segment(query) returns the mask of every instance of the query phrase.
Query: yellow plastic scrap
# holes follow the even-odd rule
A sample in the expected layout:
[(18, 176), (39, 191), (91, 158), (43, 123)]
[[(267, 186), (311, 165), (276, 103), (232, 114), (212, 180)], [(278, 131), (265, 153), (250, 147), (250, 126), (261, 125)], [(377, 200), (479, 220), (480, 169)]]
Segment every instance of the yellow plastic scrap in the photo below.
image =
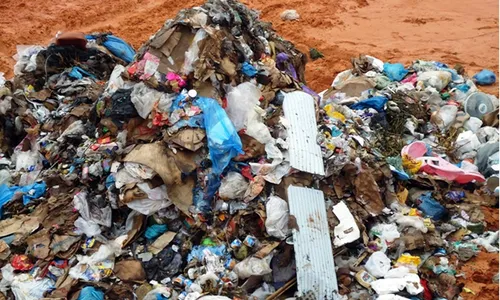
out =
[(422, 163), (423, 162), (417, 161), (413, 159), (407, 155), (403, 155), (402, 160), (402, 164), (405, 170), (406, 170), (412, 174), (414, 174), (418, 172), (421, 167)]
[(409, 254), (402, 254), (401, 257), (399, 257), (396, 263), (399, 265), (407, 265), (405, 266), (411, 265), (417, 267), (419, 266), (421, 262), (421, 258), (418, 256), (413, 256)]
[(431, 219), (429, 218), (425, 218), (423, 221), (424, 224), (427, 228), (432, 230), (436, 228), (435, 227)]
[(327, 104), (324, 108), (325, 111), (330, 118), (338, 119), (339, 120), (343, 123), (345, 123), (346, 119), (344, 115), (343, 114), (339, 112), (334, 110), (334, 108), (331, 104)]
[(408, 215), (411, 216), (419, 216), (419, 213), (417, 209), (415, 208), (411, 208)]
[(409, 192), (405, 187), (403, 190), (397, 193), (397, 197), (398, 199), (401, 204), (405, 204), (409, 194)]
[(476, 295), (476, 293), (472, 290), (468, 288), (464, 287), (463, 290), (464, 292), (474, 294), (472, 295)]

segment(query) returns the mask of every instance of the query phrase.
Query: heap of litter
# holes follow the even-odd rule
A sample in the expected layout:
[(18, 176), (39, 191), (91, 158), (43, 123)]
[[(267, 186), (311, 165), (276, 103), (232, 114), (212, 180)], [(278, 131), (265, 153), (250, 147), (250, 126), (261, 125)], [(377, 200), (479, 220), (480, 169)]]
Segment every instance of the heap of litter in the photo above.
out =
[(498, 98), (481, 92), (476, 85), (493, 84), (497, 77), (487, 69), (468, 79), (462, 67), (431, 61), (416, 61), (410, 66), (385, 62), (367, 55), (352, 59), (352, 68), (337, 75), (329, 89), (317, 94), (305, 84), (306, 57), (258, 17), (258, 13), (234, 0), (208, 0), (203, 6), (180, 11), (137, 51), (112, 33), (60, 33), (49, 46), (19, 47), (13, 80), (0, 79), (1, 156), (0, 161), (0, 291), (6, 298), (25, 299), (286, 299), (452, 299), (470, 289), (458, 281), (460, 268), (481, 251), (498, 252), (498, 233), (486, 222), (481, 207), (498, 207), (499, 165)]

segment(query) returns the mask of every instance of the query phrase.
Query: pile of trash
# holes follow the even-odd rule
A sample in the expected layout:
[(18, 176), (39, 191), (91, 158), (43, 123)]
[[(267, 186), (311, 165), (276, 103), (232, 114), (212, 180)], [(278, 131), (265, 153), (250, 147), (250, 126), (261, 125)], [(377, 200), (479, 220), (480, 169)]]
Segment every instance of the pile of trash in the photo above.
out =
[(203, 6), (180, 11), (176, 18), (169, 21), (137, 51), (112, 33), (60, 33), (49, 46), (19, 47), (13, 80), (0, 79), (1, 154), (0, 163), (0, 249), (1, 273), (0, 290), (6, 298), (27, 299), (287, 299), (453, 299), (468, 288), (458, 283), (458, 267), (482, 251), (498, 252), (498, 231), (489, 231), (480, 207), (498, 207), (499, 165), (498, 98), (480, 92), (476, 85), (495, 83), (495, 75), (486, 70), (469, 79), (461, 66), (450, 67), (440, 62), (418, 61), (407, 67), (364, 56), (352, 59), (353, 68), (338, 74), (329, 89), (318, 94), (305, 85), (304, 72), (307, 58), (257, 17), (257, 13), (234, 0), (208, 0)]

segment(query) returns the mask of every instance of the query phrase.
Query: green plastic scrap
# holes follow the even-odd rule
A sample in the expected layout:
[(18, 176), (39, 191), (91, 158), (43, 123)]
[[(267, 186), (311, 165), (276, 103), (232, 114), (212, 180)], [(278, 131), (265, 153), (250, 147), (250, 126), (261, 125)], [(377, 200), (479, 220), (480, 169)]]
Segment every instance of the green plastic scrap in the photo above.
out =
[(312, 60), (317, 60), (315, 59), (323, 58), (324, 56), (320, 51), (315, 48), (310, 48), (310, 53), (309, 53)]

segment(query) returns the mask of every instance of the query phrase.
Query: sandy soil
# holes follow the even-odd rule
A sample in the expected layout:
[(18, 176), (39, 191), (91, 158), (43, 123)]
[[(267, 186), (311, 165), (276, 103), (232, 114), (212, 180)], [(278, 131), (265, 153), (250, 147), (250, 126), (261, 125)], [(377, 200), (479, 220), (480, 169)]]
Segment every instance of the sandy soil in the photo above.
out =
[[(434, 59), (453, 65), (461, 63), (471, 75), (483, 68), (488, 68), (498, 73), (499, 34), (498, 25), (498, 10), (499, 4), (497, 0), (482, 0), (479, 5), (475, 0), (319, 0), (312, 1), (296, 0), (243, 0), (245, 4), (260, 11), (263, 19), (272, 22), (275, 28), (281, 35), (295, 43), (300, 50), (307, 52), (313, 47), (321, 51), (325, 57), (308, 64), (306, 78), (309, 85), (318, 92), (327, 88), (336, 74), (349, 67), (351, 57), (361, 54), (369, 54), (388, 61), (408, 63), (416, 59)], [(58, 31), (110, 31), (123, 38), (137, 48), (169, 18), (174, 16), (179, 9), (201, 4), (203, 0), (168, 1), (156, 0), (115, 0), (111, 1), (93, 0), (51, 0), (37, 1), (1, 0), (0, 5), (0, 71), (12, 76), (13, 56), (16, 52), (16, 44), (47, 44)], [(491, 283), (491, 277), (498, 272), (498, 254), (481, 253), (462, 268), (466, 274), (465, 285), (477, 294), (461, 293), (465, 299), (497, 299), (499, 285)], [(282, 21), (278, 16), (284, 9), (296, 9), (300, 15), (299, 21)], [(498, 210), (486, 211), (489, 228), (494, 228), (498, 220)], [(498, 83), (483, 90), (498, 95)]]
[(498, 270), (499, 258), (498, 253), (492, 253), (480, 252), (478, 256), (472, 259), (465, 264), (458, 270), (457, 274), (464, 273), (466, 278), (458, 281), (465, 283), (464, 289), (465, 288), (471, 289), (472, 293), (463, 291), (460, 295), (465, 300), (477, 299), (486, 300), (491, 300), (498, 299), (499, 285), (498, 283), (493, 283), (492, 279), (495, 274), (498, 274)]
[[(498, 0), (483, 0), (479, 6), (475, 0), (334, 0), (317, 0), (313, 1), (295, 0), (286, 1), (274, 0), (243, 0), (245, 4), (260, 11), (263, 19), (271, 22), (279, 33), (296, 44), (301, 51), (308, 52), (310, 47), (318, 48), (326, 57), (309, 63), (306, 76), (309, 86), (318, 91), (327, 88), (336, 74), (350, 66), (350, 58), (364, 53), (373, 55), (383, 60), (407, 63), (419, 58), (439, 60), (452, 65), (460, 62), (470, 74), (484, 68), (498, 71)], [(179, 9), (201, 4), (203, 0), (168, 1), (156, 0), (117, 0), (113, 1), (91, 0), (53, 0), (35, 1), (27, 3), (16, 0), (2, 0), (0, 4), (0, 11), (3, 17), (0, 21), (0, 70), (9, 76), (14, 62), (11, 57), (16, 51), (16, 44), (26, 44), (47, 43), (59, 30), (100, 31), (111, 31), (129, 41), (134, 47), (138, 47), (169, 18), (174, 16)], [(279, 15), (284, 9), (296, 9), (300, 15), (300, 21), (281, 21)], [(498, 94), (498, 85), (486, 88), (487, 92)]]

